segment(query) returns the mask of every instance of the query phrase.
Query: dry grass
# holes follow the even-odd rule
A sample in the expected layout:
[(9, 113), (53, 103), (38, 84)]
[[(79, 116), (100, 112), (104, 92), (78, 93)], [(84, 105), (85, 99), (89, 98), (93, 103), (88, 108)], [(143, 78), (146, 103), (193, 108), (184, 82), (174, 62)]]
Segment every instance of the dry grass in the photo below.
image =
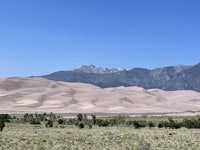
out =
[(103, 128), (95, 127), (92, 129), (79, 129), (73, 126), (68, 126), (65, 128), (45, 128), (44, 125), (38, 126), (31, 125), (25, 124), (7, 124), (6, 127), (2, 133), (0, 133), (0, 149), (3, 150), (66, 150), (118, 150), (151, 150), (149, 149), (158, 150), (177, 150), (184, 149), (186, 150), (191, 149), (195, 150), (199, 149), (200, 145), (200, 130), (190, 129), (192, 130), (186, 129), (173, 130), (171, 129), (160, 129), (156, 128), (150, 129), (146, 128), (142, 129), (134, 129), (130, 127), (113, 127)]

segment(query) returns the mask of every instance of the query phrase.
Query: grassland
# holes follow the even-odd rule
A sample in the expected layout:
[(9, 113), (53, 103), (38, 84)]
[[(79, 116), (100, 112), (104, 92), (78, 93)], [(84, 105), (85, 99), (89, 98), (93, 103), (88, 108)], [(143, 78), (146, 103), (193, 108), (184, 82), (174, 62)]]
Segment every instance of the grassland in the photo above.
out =
[(151, 129), (147, 128), (135, 129), (132, 127), (98, 127), (94, 125), (92, 129), (88, 129), (87, 126), (83, 129), (80, 129), (75, 126), (67, 126), (64, 128), (57, 127), (49, 128), (45, 128), (45, 124), (39, 125), (34, 125), (18, 123), (7, 123), (5, 128), (3, 132), (0, 132), (0, 149), (3, 150), (150, 150), (148, 149), (157, 150), (198, 150), (200, 147), (200, 130), (196, 129), (187, 129), (183, 128), (179, 129), (160, 129), (155, 127)]

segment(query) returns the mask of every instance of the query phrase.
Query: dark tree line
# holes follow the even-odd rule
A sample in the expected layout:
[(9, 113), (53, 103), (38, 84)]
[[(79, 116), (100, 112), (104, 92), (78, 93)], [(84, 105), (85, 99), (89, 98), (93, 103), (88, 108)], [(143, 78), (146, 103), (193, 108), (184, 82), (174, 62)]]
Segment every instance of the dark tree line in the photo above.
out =
[(119, 125), (126, 126), (132, 126), (135, 128), (141, 128), (145, 127), (152, 128), (152, 127), (165, 128), (177, 129), (183, 127), (191, 129), (192, 128), (200, 128), (200, 116), (189, 118), (186, 117), (181, 120), (178, 121), (173, 119), (172, 117), (168, 117), (167, 120), (163, 121), (157, 122), (153, 120), (149, 120), (145, 119), (145, 118), (141, 120), (138, 118), (137, 119), (129, 117), (128, 118), (124, 116), (117, 116), (102, 118), (98, 118), (94, 115), (87, 116), (86, 114), (82, 114), (80, 113), (74, 118), (63, 119), (63, 118), (52, 113), (48, 114), (44, 113), (45, 114), (25, 114), (23, 118), (24, 121), (28, 121), (32, 124), (40, 124), (41, 121), (46, 121), (46, 126), (48, 127), (52, 127), (55, 122), (61, 125), (75, 125), (79, 127), (79, 128), (83, 128), (87, 125), (90, 129), (94, 125), (96, 125), (100, 127), (113, 126)]
[(151, 121), (146, 121), (136, 120), (132, 121), (133, 126), (136, 128), (149, 127), (149, 128), (157, 126), (159, 128), (163, 128), (178, 129), (184, 127), (189, 129), (196, 128), (200, 129), (200, 118), (199, 116), (196, 118), (184, 118), (183, 120), (179, 121), (174, 120), (172, 117), (167, 117), (169, 118), (165, 121), (161, 121), (158, 123), (157, 124)]
[(164, 119), (158, 120), (146, 117), (130, 117), (124, 116), (102, 117), (96, 117), (95, 115), (91, 115), (83, 114), (79, 113), (75, 118), (64, 118), (58, 115), (51, 113), (47, 114), (47, 113), (36, 114), (38, 113), (32, 114), (26, 113), (22, 117), (18, 118), (14, 116), (14, 117), (9, 116), (11, 115), (5, 114), (0, 114), (0, 131), (4, 131), (3, 130), (5, 126), (5, 122), (16, 122), (23, 123), (38, 124), (38, 125), (42, 124), (49, 128), (54, 127), (61, 127), (65, 128), (68, 125), (74, 125), (81, 129), (87, 127), (90, 129), (95, 125), (96, 126), (102, 127), (113, 126), (131, 126), (137, 129), (146, 127), (150, 128), (155, 127), (162, 128), (166, 128), (177, 129), (183, 127), (190, 129), (195, 128), (200, 128), (200, 116), (190, 117), (191, 118), (186, 117), (177, 119), (170, 117)]

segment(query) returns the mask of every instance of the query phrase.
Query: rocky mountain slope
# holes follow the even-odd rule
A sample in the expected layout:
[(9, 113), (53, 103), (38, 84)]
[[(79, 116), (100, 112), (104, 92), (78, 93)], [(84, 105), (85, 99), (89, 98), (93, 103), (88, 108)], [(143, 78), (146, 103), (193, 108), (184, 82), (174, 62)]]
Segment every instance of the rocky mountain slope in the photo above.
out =
[(191, 90), (200, 91), (200, 64), (192, 66), (186, 66), (180, 65), (168, 67), (159, 68), (151, 70), (147, 69), (139, 68), (134, 68), (130, 70), (122, 69), (113, 69), (103, 68), (92, 66), (83, 66), (74, 70), (68, 71), (61, 71), (57, 72), (47, 75), (41, 76), (48, 79), (57, 81), (74, 82), (79, 82), (92, 84), (104, 88), (108, 87), (127, 86), (138, 86), (142, 87), (146, 89), (157, 88), (167, 90)]
[(75, 72), (80, 73), (89, 73), (104, 74), (115, 73), (123, 71), (126, 71), (126, 69), (122, 68), (107, 68), (97, 67), (93, 65), (88, 66), (84, 65), (81, 66), (72, 70)]

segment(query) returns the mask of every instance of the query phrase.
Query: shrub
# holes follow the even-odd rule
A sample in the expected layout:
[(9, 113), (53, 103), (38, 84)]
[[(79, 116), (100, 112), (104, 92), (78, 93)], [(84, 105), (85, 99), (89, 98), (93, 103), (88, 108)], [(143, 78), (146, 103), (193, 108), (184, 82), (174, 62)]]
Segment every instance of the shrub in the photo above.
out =
[(151, 121), (149, 121), (148, 124), (149, 128), (155, 127), (155, 124)]
[(92, 129), (92, 125), (90, 123), (88, 127), (90, 129)]
[(168, 121), (162, 121), (158, 123), (160, 124), (156, 125), (160, 128), (166, 127), (165, 128), (177, 129), (181, 127), (182, 127), (182, 123), (180, 122), (175, 122), (172, 118), (168, 118)]
[(64, 120), (63, 119), (59, 119), (58, 122), (58, 124), (63, 124), (64, 122)]
[(99, 127), (104, 127), (109, 126), (110, 122), (106, 119), (107, 120), (98, 119), (96, 123)]
[(163, 127), (163, 122), (159, 122), (157, 126), (159, 128), (163, 128), (164, 126)]
[(144, 141), (140, 142), (136, 148), (136, 150), (152, 150), (150, 143), (148, 143)]
[(94, 126), (96, 123), (96, 116), (95, 115), (91, 115), (93, 124)]
[(9, 116), (11, 115), (5, 114), (0, 114), (0, 120), (4, 122), (10, 122), (11, 117)]
[(176, 129), (178, 129), (182, 127), (182, 123), (181, 122), (177, 122), (175, 123), (173, 128)]
[(104, 127), (109, 126), (109, 121), (108, 120), (104, 120), (102, 123), (103, 128)]
[(48, 128), (53, 127), (53, 121), (52, 120), (48, 120), (46, 124), (46, 127), (50, 127)]
[(81, 122), (79, 122), (78, 126), (80, 129), (84, 128), (84, 124)]
[(41, 124), (40, 121), (34, 118), (30, 123), (31, 124)]
[(80, 121), (82, 121), (83, 117), (83, 115), (82, 114), (78, 114), (77, 116), (77, 120)]
[(199, 118), (197, 119), (189, 119), (191, 120), (187, 119), (184, 119), (182, 122), (182, 126), (190, 129), (193, 128), (200, 128), (200, 122)]
[(133, 121), (133, 125), (135, 128), (139, 128), (146, 127), (146, 122), (145, 121), (141, 121), (135, 120)]
[(0, 120), (0, 130), (2, 133), (4, 126), (5, 128), (5, 124), (4, 121)]

